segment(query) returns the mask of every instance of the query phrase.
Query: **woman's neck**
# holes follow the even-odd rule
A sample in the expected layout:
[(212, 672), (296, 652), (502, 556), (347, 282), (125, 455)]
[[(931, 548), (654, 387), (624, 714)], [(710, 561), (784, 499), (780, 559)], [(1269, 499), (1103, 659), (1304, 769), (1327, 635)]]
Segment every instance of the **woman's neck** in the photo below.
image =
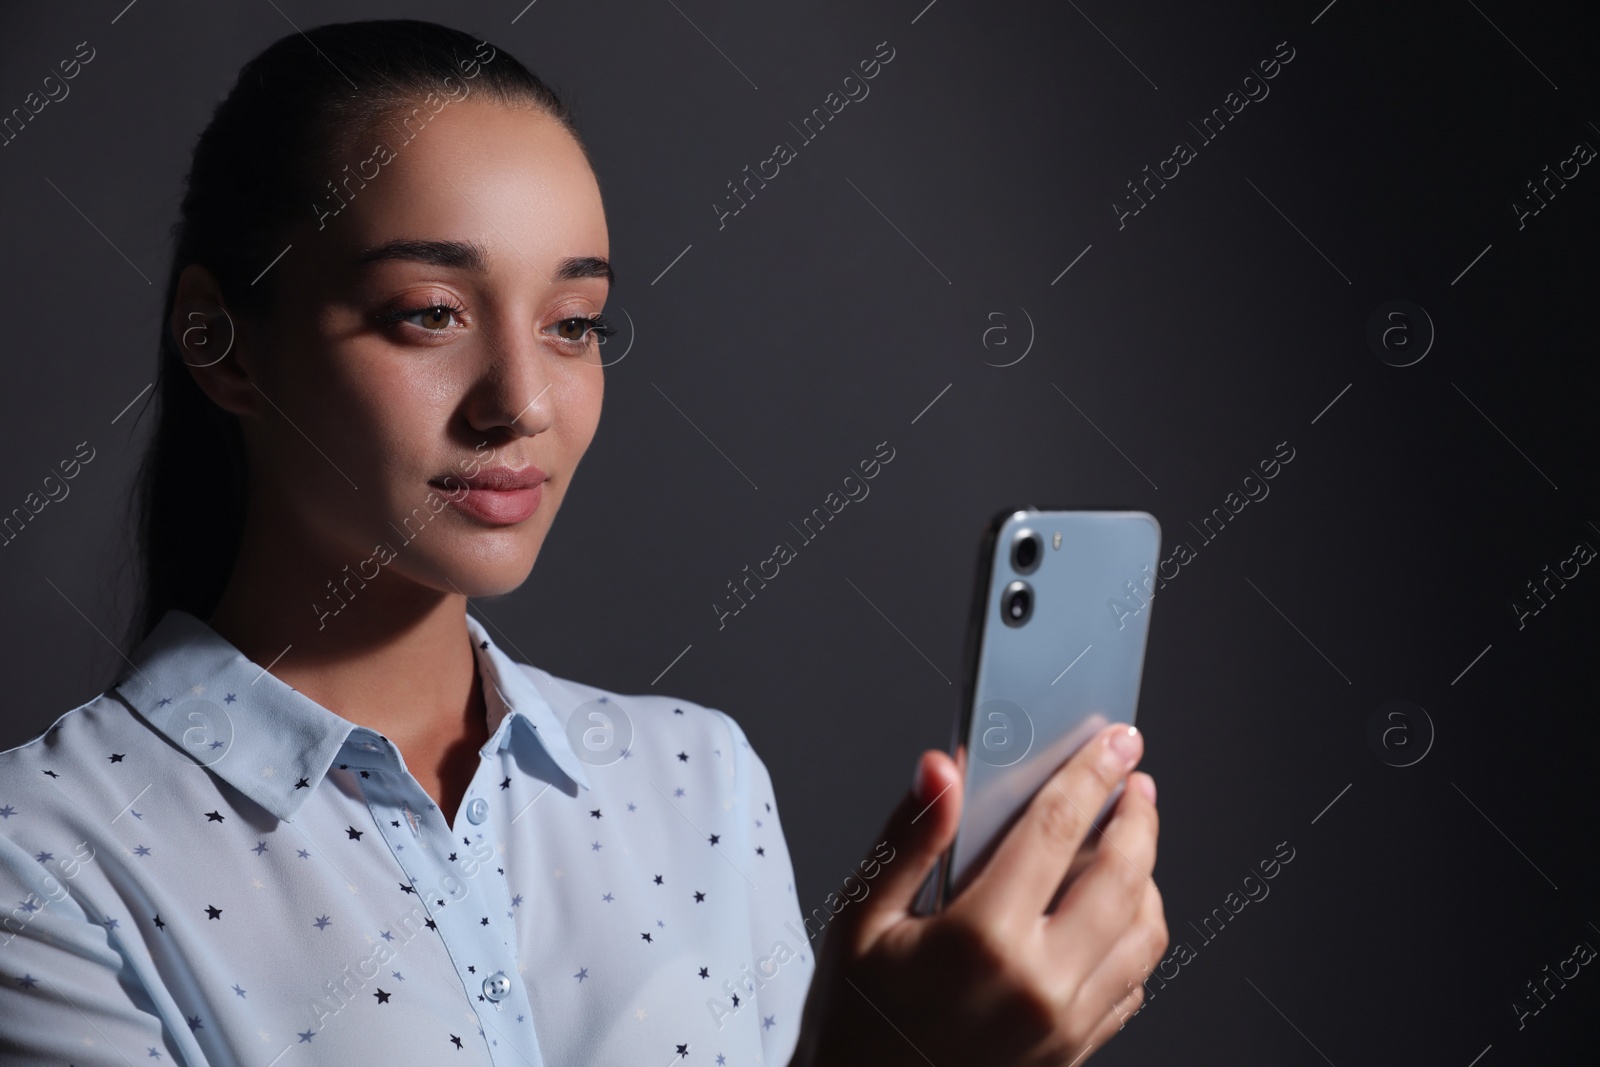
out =
[(305, 542), (248, 522), (238, 558), (209, 625), (249, 658), (304, 695), (346, 719), (374, 730), (397, 744), (409, 769), (451, 822), (477, 763), (477, 750), (487, 738), (486, 707), (465, 615), (466, 597), (423, 587), (389, 566), (347, 598), (335, 616), (312, 607), (331, 602), (326, 584), (329, 577), (344, 577), (340, 565), (314, 551), (300, 551)]

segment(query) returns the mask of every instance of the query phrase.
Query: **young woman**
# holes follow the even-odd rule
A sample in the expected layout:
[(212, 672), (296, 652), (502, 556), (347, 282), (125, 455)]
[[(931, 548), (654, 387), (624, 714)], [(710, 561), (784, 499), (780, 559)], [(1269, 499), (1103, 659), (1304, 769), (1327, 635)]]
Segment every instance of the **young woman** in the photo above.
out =
[[(308, 1063), (523, 1064), (1073, 1064), (1103, 1044), (1142, 1003), (1142, 982), (1168, 940), (1152, 871), (1157, 833), (1153, 782), (1132, 770), (1143, 742), (1131, 727), (1110, 727), (1057, 772), (967, 891), (939, 916), (913, 915), (913, 897), (958, 823), (962, 789), (954, 760), (930, 750), (876, 847), (828, 907), (825, 950), (813, 955), (823, 922), (802, 916), (769, 775), (733, 718), (666, 695), (621, 696), (520, 663), (465, 610), (468, 598), (506, 593), (525, 581), (599, 421), (604, 379), (599, 345), (611, 275), (603, 201), (588, 156), (560, 99), (509, 54), (446, 27), (412, 20), (337, 24), (283, 37), (246, 66), (195, 147), (166, 296), (156, 427), (142, 482), (145, 602), (129, 667), (115, 685), (0, 761), (0, 1063), (251, 1065)], [(1102, 837), (1087, 842), (1088, 818), (1124, 780), (1129, 782)]]

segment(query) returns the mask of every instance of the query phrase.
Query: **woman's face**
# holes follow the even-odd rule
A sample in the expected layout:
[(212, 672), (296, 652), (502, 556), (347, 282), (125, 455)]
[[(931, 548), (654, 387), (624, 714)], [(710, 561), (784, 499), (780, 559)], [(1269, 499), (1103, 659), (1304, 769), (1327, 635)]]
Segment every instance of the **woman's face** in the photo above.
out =
[[(239, 351), (257, 404), (241, 421), (251, 468), (253, 498), (261, 508), (285, 508), (288, 529), (309, 536), (308, 575), (319, 588), (324, 576), (340, 585), (343, 563), (369, 580), (377, 568), (443, 592), (480, 596), (508, 592), (526, 579), (599, 420), (603, 391), (600, 338), (585, 321), (601, 312), (609, 291), (608, 235), (599, 188), (580, 147), (555, 118), (470, 96), (443, 107), (404, 143), (400, 124), (380, 124), (375, 135), (393, 154), (354, 149), (345, 168), (328, 174), (344, 204), (325, 185), (320, 204), (284, 237), (291, 249), (275, 267), (277, 295), (270, 320), (245, 333)], [(483, 483), (497, 475), (526, 487), (532, 467), (545, 475), (537, 490), (492, 488)]]

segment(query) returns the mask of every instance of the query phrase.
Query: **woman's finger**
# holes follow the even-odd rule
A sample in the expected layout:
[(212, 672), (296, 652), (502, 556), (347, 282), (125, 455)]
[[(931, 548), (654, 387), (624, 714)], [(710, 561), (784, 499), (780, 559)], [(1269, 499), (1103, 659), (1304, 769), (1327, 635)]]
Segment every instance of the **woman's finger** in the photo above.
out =
[(921, 755), (911, 787), (889, 817), (869, 860), (876, 868), (863, 866), (862, 873), (869, 887), (867, 896), (839, 913), (840, 934), (857, 954), (871, 946), (889, 926), (904, 919), (911, 911), (914, 900), (938, 858), (953, 840), (960, 817), (962, 788), (958, 767), (948, 754), (929, 749)]
[(1081, 1028), (1109, 1013), (1114, 1016), (1118, 1028), (1137, 1010), (1146, 991), (1141, 986), (1166, 952), (1169, 937), (1161, 895), (1152, 881), (1146, 884), (1134, 921), (1121, 938), (1077, 987), (1067, 1014), (1068, 1021)]
[(1068, 886), (1059, 905), (1046, 921), (1043, 933), (1062, 985), (1073, 986), (1089, 976), (1130, 927), (1148, 891), (1155, 887), (1151, 875), (1155, 861), (1159, 824), (1157, 809), (1143, 788), (1129, 788), (1124, 791), (1101, 836), (1094, 863)]
[(986, 864), (948, 909), (996, 920), (1013, 929), (1032, 925), (1045, 911), (1090, 829), (1091, 823), (1121, 781), (1143, 753), (1143, 738), (1134, 726), (1115, 723), (1090, 739), (1044, 783), (1005, 835)]

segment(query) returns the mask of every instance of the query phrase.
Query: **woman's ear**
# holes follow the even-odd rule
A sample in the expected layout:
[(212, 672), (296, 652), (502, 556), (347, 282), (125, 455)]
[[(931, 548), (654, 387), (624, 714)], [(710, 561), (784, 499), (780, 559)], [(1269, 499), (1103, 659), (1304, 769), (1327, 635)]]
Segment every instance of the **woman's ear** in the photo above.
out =
[(218, 281), (207, 268), (197, 263), (190, 263), (180, 273), (171, 318), (168, 324), (177, 352), (200, 389), (222, 409), (239, 416), (255, 415), (259, 408), (259, 394), (244, 356), (238, 323), (226, 306)]

